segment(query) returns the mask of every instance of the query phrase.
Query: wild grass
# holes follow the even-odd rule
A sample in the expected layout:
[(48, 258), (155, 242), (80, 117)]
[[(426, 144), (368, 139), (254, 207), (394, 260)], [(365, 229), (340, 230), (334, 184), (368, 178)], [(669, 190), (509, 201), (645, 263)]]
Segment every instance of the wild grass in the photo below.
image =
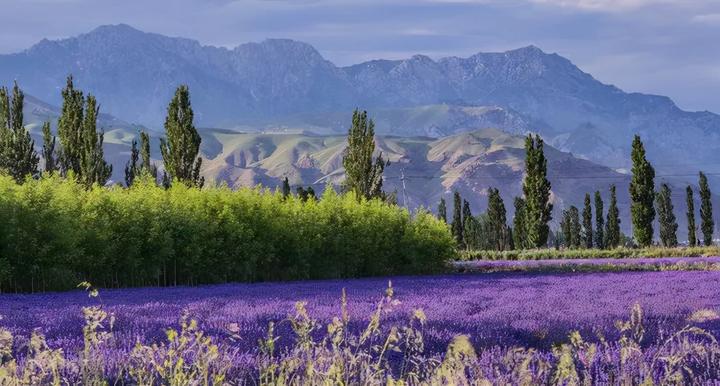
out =
[[(42, 331), (34, 331), (26, 346), (8, 330), (0, 327), (0, 385), (72, 384), (93, 385), (126, 384), (151, 385), (209, 385), (232, 384), (290, 385), (344, 384), (381, 385), (482, 385), (505, 384), (530, 385), (580, 385), (609, 384), (628, 385), (703, 384), (720, 381), (720, 346), (715, 337), (695, 324), (718, 316), (712, 310), (702, 310), (690, 317), (686, 326), (655, 341), (649, 341), (645, 331), (643, 311), (639, 305), (632, 307), (629, 319), (616, 321), (617, 339), (610, 341), (603, 336), (586, 337), (575, 331), (569, 331), (566, 339), (558, 342), (548, 352), (520, 347), (476, 350), (467, 336), (461, 335), (452, 339), (443, 355), (425, 355), (424, 328), (428, 320), (422, 310), (414, 310), (407, 323), (397, 324), (384, 316), (399, 304), (390, 283), (363, 328), (353, 330), (344, 292), (336, 316), (327, 325), (313, 319), (302, 302), (281, 322), (291, 325), (291, 336), (276, 336), (274, 324), (270, 324), (254, 355), (252, 370), (237, 372), (232, 345), (215, 341), (204, 333), (193, 318), (181, 316), (179, 329), (167, 329), (165, 343), (137, 342), (133, 350), (121, 358), (109, 358), (104, 347), (114, 344), (113, 327), (114, 319), (101, 304), (84, 308), (83, 347), (79, 353), (68, 353), (47, 346)], [(243, 332), (232, 325), (228, 330), (234, 338), (241, 339)], [(277, 343), (280, 339), (293, 341), (289, 347), (280, 350)], [(84, 285), (91, 296), (98, 296), (89, 285)]]

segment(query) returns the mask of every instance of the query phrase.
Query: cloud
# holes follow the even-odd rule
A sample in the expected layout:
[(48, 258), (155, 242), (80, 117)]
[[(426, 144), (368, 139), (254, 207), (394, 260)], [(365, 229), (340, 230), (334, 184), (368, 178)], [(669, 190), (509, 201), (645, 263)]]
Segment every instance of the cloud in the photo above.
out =
[(720, 24), (720, 13), (710, 13), (708, 14), (703, 14), (695, 15), (692, 19), (693, 21), (697, 23), (710, 24)]

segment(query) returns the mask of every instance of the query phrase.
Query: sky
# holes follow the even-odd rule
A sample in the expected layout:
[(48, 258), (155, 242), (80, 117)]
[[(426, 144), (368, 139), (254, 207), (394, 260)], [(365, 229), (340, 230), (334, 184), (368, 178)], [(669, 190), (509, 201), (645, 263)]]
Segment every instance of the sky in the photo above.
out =
[(547, 52), (560, 54), (600, 80), (631, 92), (642, 92), (671, 96), (682, 109), (720, 111), (720, 51), (720, 0), (268, 0), (0, 0), (0, 7), (4, 15), (0, 24), (0, 53), (19, 52), (44, 38), (57, 39), (87, 32), (100, 25), (124, 23), (145, 31), (196, 39), (203, 44), (232, 47), (242, 43), (270, 38), (289, 38), (310, 43), (328, 59), (340, 66), (377, 58), (396, 59), (422, 54), (435, 58), (446, 56), (468, 56), (478, 52), (502, 51), (533, 44)]

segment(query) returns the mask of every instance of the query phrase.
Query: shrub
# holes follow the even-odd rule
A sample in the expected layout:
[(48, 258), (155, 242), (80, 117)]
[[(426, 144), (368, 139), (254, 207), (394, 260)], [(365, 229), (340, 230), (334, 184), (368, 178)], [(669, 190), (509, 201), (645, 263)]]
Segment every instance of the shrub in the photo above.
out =
[(354, 197), (339, 194), (328, 188), (320, 200), (301, 200), (260, 188), (233, 190), (226, 187), (199, 189), (177, 184), (166, 190), (149, 181), (138, 181), (129, 189), (118, 187), (85, 189), (71, 180), (49, 177), (17, 185), (10, 177), (0, 177), (0, 285), (0, 289), (18, 291), (57, 290), (71, 288), (77, 281), (91, 281), (105, 287), (218, 283), (233, 281), (255, 281), (342, 278), (382, 275), (428, 273), (443, 270), (446, 261), (454, 256), (454, 243), (445, 224), (422, 212), (412, 216), (407, 210), (375, 200), (358, 202)]

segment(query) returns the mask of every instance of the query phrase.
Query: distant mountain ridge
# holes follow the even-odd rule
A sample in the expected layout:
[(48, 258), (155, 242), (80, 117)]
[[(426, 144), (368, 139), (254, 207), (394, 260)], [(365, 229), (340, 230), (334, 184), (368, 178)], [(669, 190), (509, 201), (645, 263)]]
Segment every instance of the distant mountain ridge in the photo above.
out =
[(333, 134), (346, 130), (352, 108), (365, 108), (378, 120), (378, 133), (410, 136), (419, 135), (438, 137), (494, 126), (512, 133), (537, 132), (560, 149), (613, 168), (628, 168), (631, 135), (642, 134), (651, 160), (657, 164), (660, 176), (670, 175), (691, 181), (698, 169), (720, 173), (720, 116), (710, 112), (683, 112), (667, 97), (625, 92), (616, 87), (603, 84), (562, 57), (531, 46), (501, 53), (479, 53), (466, 58), (451, 57), (435, 60), (420, 54), (404, 60), (375, 60), (346, 67), (335, 66), (310, 45), (282, 38), (240, 45), (232, 49), (205, 46), (193, 40), (143, 32), (126, 25), (104, 26), (76, 37), (54, 41), (45, 40), (18, 54), (0, 55), (0, 83), (7, 84), (17, 79), (25, 91), (57, 106), (66, 74), (73, 73), (78, 86), (97, 96), (104, 111), (126, 121), (142, 123), (160, 129), (168, 100), (177, 84), (189, 83), (198, 126), (243, 129), (296, 129)]

